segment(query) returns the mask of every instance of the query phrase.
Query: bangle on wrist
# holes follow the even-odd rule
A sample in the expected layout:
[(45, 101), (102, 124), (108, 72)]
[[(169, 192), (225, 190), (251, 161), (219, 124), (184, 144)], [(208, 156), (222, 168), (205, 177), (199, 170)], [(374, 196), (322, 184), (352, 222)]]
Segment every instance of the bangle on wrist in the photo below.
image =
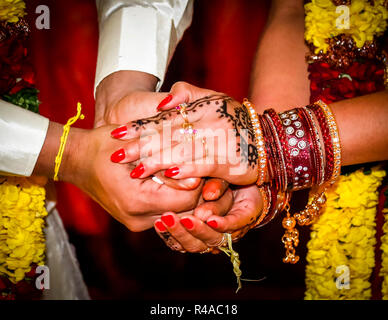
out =
[(326, 155), (326, 162), (324, 175), (326, 182), (322, 184), (314, 195), (309, 201), (305, 209), (298, 213), (296, 213), (291, 217), (288, 206), (287, 211), (287, 215), (283, 220), (283, 226), (286, 230), (285, 234), (282, 239), (286, 249), (286, 256), (282, 261), (289, 263), (296, 263), (299, 259), (299, 257), (295, 255), (295, 248), (298, 244), (298, 233), (295, 227), (296, 223), (300, 225), (310, 225), (318, 218), (321, 210), (326, 201), (325, 192), (336, 180), (340, 174), (341, 162), (341, 151), (338, 128), (330, 107), (321, 101), (318, 101), (312, 108), (318, 115), (318, 122), (323, 133), (325, 144), (325, 150), (330, 150)]
[[(321, 101), (312, 105), (302, 108), (297, 108), (278, 114), (272, 109), (265, 110), (263, 115), (257, 117), (261, 133), (260, 139), (264, 142), (264, 149), (266, 153), (266, 161), (270, 181), (259, 188), (263, 199), (263, 211), (256, 223), (256, 228), (264, 225), (270, 221), (281, 211), (286, 210), (286, 215), (282, 221), (285, 232), (282, 241), (286, 250), (286, 255), (282, 262), (289, 263), (296, 263), (300, 259), (295, 253), (295, 248), (299, 243), (299, 233), (295, 225), (309, 225), (315, 221), (319, 215), (320, 211), (326, 200), (325, 192), (336, 180), (340, 174), (341, 162), (341, 151), (338, 128), (330, 107)], [(289, 200), (291, 192), (312, 187), (317, 187), (317, 191), (310, 199), (305, 209), (292, 215), (290, 211)]]
[(252, 125), (255, 137), (255, 142), (258, 154), (258, 170), (257, 174), (256, 183), (259, 186), (263, 184), (266, 176), (267, 158), (266, 150), (265, 149), (265, 145), (262, 128), (260, 124), (259, 117), (256, 112), (254, 106), (246, 99), (244, 99), (243, 104), (248, 111), (250, 117), (251, 125)]

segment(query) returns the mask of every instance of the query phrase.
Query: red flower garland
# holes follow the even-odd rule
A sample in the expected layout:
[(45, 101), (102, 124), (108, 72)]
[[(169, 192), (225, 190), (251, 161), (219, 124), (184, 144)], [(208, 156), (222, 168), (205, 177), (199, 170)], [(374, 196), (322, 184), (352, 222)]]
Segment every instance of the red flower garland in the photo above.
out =
[(322, 62), (310, 63), (308, 69), (310, 82), (310, 102), (313, 103), (320, 99), (329, 104), (340, 100), (368, 94), (379, 91), (384, 90), (384, 64), (376, 59), (371, 60), (366, 60), (362, 63), (357, 61), (353, 62), (350, 66), (341, 70), (331, 67), (328, 63)]

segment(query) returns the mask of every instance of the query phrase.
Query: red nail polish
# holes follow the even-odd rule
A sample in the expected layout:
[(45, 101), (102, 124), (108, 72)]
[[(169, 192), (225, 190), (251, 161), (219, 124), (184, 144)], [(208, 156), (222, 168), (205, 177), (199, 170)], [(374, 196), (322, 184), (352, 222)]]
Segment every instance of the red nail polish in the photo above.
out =
[(120, 139), (121, 138), (127, 134), (127, 127), (125, 126), (121, 126), (115, 129), (111, 132), (111, 136), (116, 139)]
[(157, 229), (161, 232), (163, 232), (167, 230), (163, 223), (161, 221), (157, 221), (156, 223), (155, 221), (155, 225)]
[(174, 217), (171, 215), (165, 215), (161, 217), (162, 221), (169, 227), (172, 227), (173, 226), (175, 221), (174, 222)]
[(138, 166), (131, 171), (130, 176), (133, 178), (138, 178), (144, 173), (145, 169), (143, 164), (141, 162)]
[(164, 175), (167, 177), (173, 177), (177, 175), (177, 173), (178, 175), (180, 171), (178, 167), (174, 167), (172, 168), (171, 168), (165, 171)]
[(207, 221), (207, 223), (210, 227), (215, 228), (219, 227), (218, 226), (217, 222), (214, 220), (209, 220), (211, 221)]
[(173, 96), (170, 94), (165, 98), (163, 99), (157, 107), (158, 112), (162, 107), (164, 107), (166, 105), (172, 100)]
[(125, 153), (124, 149), (120, 149), (118, 150), (111, 155), (111, 161), (117, 163), (123, 161), (125, 157)]
[(181, 224), (187, 229), (191, 230), (194, 226), (194, 225), (191, 219), (187, 218), (182, 218), (180, 221)]

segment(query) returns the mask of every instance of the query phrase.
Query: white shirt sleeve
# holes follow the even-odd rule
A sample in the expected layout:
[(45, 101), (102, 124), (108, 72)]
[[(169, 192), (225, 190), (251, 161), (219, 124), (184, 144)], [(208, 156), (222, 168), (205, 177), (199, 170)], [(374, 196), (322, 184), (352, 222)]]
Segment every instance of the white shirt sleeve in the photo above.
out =
[(14, 105), (3, 100), (0, 100), (0, 172), (17, 175), (30, 176), (32, 173), (46, 137), (49, 121), (48, 119), (42, 116)]
[(156, 90), (159, 90), (163, 83), (167, 66), (181, 37), (191, 23), (193, 10), (193, 0), (96, 0), (99, 19), (99, 42), (95, 84), (95, 89), (102, 80), (111, 73), (122, 70), (133, 70), (145, 72), (156, 76), (159, 80)]

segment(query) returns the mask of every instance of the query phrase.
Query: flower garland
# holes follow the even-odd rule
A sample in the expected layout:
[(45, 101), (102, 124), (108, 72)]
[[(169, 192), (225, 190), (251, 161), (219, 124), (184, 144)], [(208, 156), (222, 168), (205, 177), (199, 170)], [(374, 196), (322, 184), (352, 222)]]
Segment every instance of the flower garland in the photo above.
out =
[[(308, 244), (308, 249), (306, 273), (306, 299), (371, 299), (371, 285), (369, 281), (374, 266), (375, 222), (378, 200), (378, 194), (377, 190), (386, 174), (384, 170), (378, 167), (373, 167), (370, 173), (365, 173), (360, 169), (348, 175), (342, 175), (334, 186), (327, 194), (327, 200), (324, 213), (312, 226), (311, 239)], [(341, 274), (337, 268), (342, 266), (349, 267), (349, 289), (338, 289), (336, 280)]]
[[(45, 207), (45, 190), (38, 178), (0, 177), (0, 300), (11, 300), (19, 298), (39, 299), (41, 292), (35, 287), (36, 267), (45, 263), (45, 239), (43, 230), (45, 226), (45, 218), (47, 214)], [(0, 98), (34, 112), (38, 112), (39, 101), (37, 97), (38, 91), (34, 86), (34, 75), (28, 57), (28, 52), (26, 45), (29, 33), (29, 27), (26, 21), (22, 18), (25, 14), (25, 2), (20, 0), (0, 0)]]
[[(326, 205), (321, 216), (313, 226), (308, 248), (306, 274), (306, 299), (371, 299), (371, 285), (369, 281), (375, 262), (374, 252), (375, 238), (375, 217), (377, 212), (378, 190), (385, 173), (381, 166), (372, 168), (371, 172), (360, 169), (355, 172), (342, 176), (328, 192)], [(313, 0), (305, 5), (306, 18), (305, 23), (305, 40), (311, 51), (307, 57), (310, 85), (310, 103), (320, 100), (329, 103), (384, 90), (386, 77), (385, 73), (387, 59), (379, 38), (387, 27), (388, 12), (382, 0), (371, 1), (363, 0), (342, 1), (338, 0)], [(336, 11), (336, 5), (348, 4), (350, 15), (350, 29), (337, 29), (336, 22), (339, 15)], [(349, 271), (350, 281), (348, 289), (338, 290), (336, 280), (341, 275), (336, 271), (341, 265)], [(388, 271), (388, 259), (384, 256), (382, 270)], [(384, 237), (382, 247), (387, 250), (388, 237)]]
[(44, 264), (45, 242), (43, 231), (45, 224), (44, 218), (48, 215), (45, 206), (45, 190), (43, 187), (33, 184), (26, 178), (8, 178), (0, 185), (0, 275), (7, 275), (9, 279), (13, 284), (24, 279), (26, 273), (31, 270), (31, 264), (35, 264), (40, 265)]
[(19, 18), (23, 17), (25, 14), (25, 8), (26, 6), (23, 0), (0, 0), (0, 21), (6, 21), (10, 23), (14, 23), (18, 22)]
[(313, 0), (305, 5), (305, 10), (306, 14), (305, 21), (306, 27), (305, 38), (307, 42), (312, 43), (315, 47), (315, 53), (321, 51), (326, 52), (329, 46), (326, 40), (342, 34), (346, 34), (351, 36), (359, 49), (368, 41), (372, 41), (374, 37), (382, 35), (387, 26), (388, 11), (384, 6), (384, 0), (373, 0), (374, 4), (364, 0), (352, 0), (348, 6), (350, 15), (349, 20), (349, 29), (339, 28), (337, 24), (340, 14), (336, 12), (337, 6), (330, 0)]
[(382, 288), (382, 297), (384, 300), (388, 300), (388, 187), (385, 191), (385, 202), (383, 212), (384, 214), (385, 222), (383, 226), (383, 230), (384, 234), (381, 238), (382, 243), (381, 247), (382, 253), (382, 268), (380, 271), (380, 276), (383, 277)]

